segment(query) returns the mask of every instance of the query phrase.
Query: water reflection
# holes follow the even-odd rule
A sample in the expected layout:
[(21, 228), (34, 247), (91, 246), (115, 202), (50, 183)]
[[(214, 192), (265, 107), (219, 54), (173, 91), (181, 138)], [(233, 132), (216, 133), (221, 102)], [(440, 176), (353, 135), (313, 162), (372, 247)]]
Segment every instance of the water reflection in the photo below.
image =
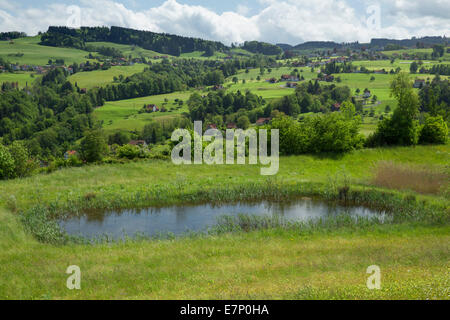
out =
[(177, 235), (190, 231), (203, 231), (217, 223), (217, 218), (223, 215), (236, 216), (240, 214), (267, 216), (278, 216), (290, 221), (306, 221), (320, 218), (325, 219), (345, 212), (353, 217), (365, 217), (369, 218), (376, 217), (383, 219), (385, 214), (363, 207), (347, 207), (309, 199), (300, 199), (291, 201), (277, 202), (271, 201), (243, 202), (223, 204), (211, 204), (187, 205), (156, 208), (149, 208), (140, 210), (102, 211), (89, 211), (79, 217), (70, 217), (58, 223), (71, 235), (80, 235), (90, 238), (106, 234), (114, 238), (122, 238), (124, 234), (131, 235), (138, 233), (152, 236), (170, 232)]

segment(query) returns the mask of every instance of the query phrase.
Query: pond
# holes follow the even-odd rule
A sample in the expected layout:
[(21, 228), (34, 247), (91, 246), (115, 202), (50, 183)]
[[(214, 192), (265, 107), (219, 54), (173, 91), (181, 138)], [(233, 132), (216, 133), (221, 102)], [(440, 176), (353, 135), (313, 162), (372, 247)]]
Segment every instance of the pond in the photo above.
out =
[(139, 234), (151, 237), (170, 233), (176, 235), (180, 235), (190, 232), (202, 232), (217, 224), (219, 217), (224, 216), (253, 215), (260, 216), (279, 217), (286, 221), (301, 222), (317, 219), (326, 219), (339, 214), (345, 213), (355, 218), (359, 217), (384, 219), (385, 213), (358, 206), (354, 207), (349, 207), (303, 198), (281, 202), (273, 201), (241, 202), (215, 205), (211, 204), (193, 204), (155, 208), (151, 208), (135, 210), (105, 211), (91, 211), (76, 217), (70, 217), (59, 221), (60, 226), (70, 235), (82, 236), (86, 238), (93, 238), (104, 235), (117, 239), (122, 238), (126, 235), (131, 236)]

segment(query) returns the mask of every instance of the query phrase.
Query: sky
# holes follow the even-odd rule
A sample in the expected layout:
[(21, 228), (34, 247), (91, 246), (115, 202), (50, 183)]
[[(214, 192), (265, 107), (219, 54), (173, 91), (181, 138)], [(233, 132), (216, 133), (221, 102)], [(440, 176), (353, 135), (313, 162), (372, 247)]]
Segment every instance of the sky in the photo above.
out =
[(389, 38), (400, 39), (427, 36), (450, 36), (450, 0), (266, 0), (113, 0), (15, 0), (0, 0), (0, 32), (13, 31), (23, 31), (30, 35), (46, 30), (51, 25), (75, 27), (84, 26), (120, 26), (143, 30), (176, 34), (220, 41), (226, 44), (255, 40), (273, 43), (286, 43), (294, 45), (308, 41), (367, 42), (374, 38)]

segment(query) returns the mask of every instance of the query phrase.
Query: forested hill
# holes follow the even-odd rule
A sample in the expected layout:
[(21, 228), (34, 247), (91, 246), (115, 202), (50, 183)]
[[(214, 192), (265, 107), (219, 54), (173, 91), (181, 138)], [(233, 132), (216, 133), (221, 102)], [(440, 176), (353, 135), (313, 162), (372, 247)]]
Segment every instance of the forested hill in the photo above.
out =
[(430, 47), (430, 46), (438, 44), (448, 44), (448, 38), (439, 36), (433, 36), (435, 37), (430, 37), (416, 38), (399, 40), (391, 39), (372, 39), (370, 45), (373, 46), (385, 47), (389, 45), (395, 45), (405, 47), (418, 47), (417, 44), (421, 44), (421, 45)]
[(242, 47), (244, 49), (248, 51), (253, 53), (257, 53), (267, 55), (277, 55), (283, 53), (282, 49), (276, 45), (271, 44), (263, 42), (255, 41), (246, 41)]
[(72, 47), (85, 50), (87, 42), (110, 42), (119, 44), (136, 45), (145, 49), (171, 55), (178, 56), (182, 53), (188, 53), (196, 51), (204, 51), (208, 52), (215, 51), (226, 51), (228, 48), (220, 42), (204, 40), (197, 38), (186, 37), (168, 34), (156, 33), (148, 31), (142, 31), (119, 27), (82, 27), (79, 29), (74, 29), (66, 27), (60, 27), (50, 26), (47, 32), (42, 35), (41, 40), (42, 45), (61, 47)]
[(0, 32), (0, 41), (16, 39), (25, 37), (27, 36), (26, 33), (22, 32), (15, 31), (11, 32)]

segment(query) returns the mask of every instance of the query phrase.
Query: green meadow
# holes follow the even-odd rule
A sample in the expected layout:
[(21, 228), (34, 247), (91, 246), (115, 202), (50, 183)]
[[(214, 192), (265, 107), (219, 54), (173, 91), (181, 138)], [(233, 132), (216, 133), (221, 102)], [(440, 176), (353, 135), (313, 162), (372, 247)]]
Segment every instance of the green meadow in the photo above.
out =
[[(156, 52), (151, 50), (147, 50), (142, 48), (138, 46), (119, 44), (107, 42), (87, 42), (88, 47), (89, 45), (95, 47), (112, 47), (121, 51), (123, 55), (127, 57), (131, 56), (133, 58), (139, 58), (144, 57), (147, 59), (151, 59), (156, 56), (161, 56), (162, 54)], [(165, 55), (164, 53), (165, 56), (171, 57), (173, 56)]]
[[(163, 119), (173, 117), (188, 111), (186, 101), (189, 99), (191, 92), (187, 91), (185, 92), (177, 92), (169, 94), (158, 95), (119, 101), (112, 101), (105, 103), (105, 105), (96, 109), (94, 113), (98, 120), (103, 121), (103, 127), (107, 132), (116, 131), (136, 131), (140, 130), (150, 121), (154, 119)], [(143, 106), (150, 104), (156, 104), (159, 108), (163, 107), (167, 108), (167, 112), (143, 113), (139, 113)], [(179, 106), (175, 99), (183, 100), (184, 104), (179, 109)]]
[[(392, 56), (396, 54), (400, 56), (404, 53), (410, 54), (421, 53), (427, 53), (430, 58), (433, 50), (434, 49), (428, 48), (424, 48), (426, 49), (408, 49), (398, 50), (388, 51), (384, 51), (382, 52), (388, 56)], [(444, 55), (441, 59), (441, 60), (446, 61), (450, 61), (450, 55), (447, 51), (450, 47), (446, 47), (444, 51)]]
[[(95, 165), (61, 170), (47, 175), (41, 174), (29, 178), (0, 182), (0, 274), (0, 298), (7, 299), (335, 299), (448, 299), (448, 244), (450, 240), (448, 184), (435, 194), (420, 194), (408, 189), (407, 181), (403, 182), (406, 189), (402, 191), (373, 185), (379, 162), (388, 161), (411, 169), (411, 176), (426, 168), (448, 172), (449, 145), (358, 150), (341, 156), (303, 156), (281, 157), (279, 174), (270, 178), (260, 176), (258, 166), (176, 166), (167, 161), (155, 160), (113, 165)], [(154, 202), (170, 204), (191, 201), (258, 198), (287, 192), (292, 196), (333, 195), (334, 184), (348, 183), (352, 195), (368, 201), (384, 199), (384, 204), (399, 203), (391, 214), (400, 216), (413, 203), (419, 208), (416, 212), (425, 222), (416, 222), (414, 216), (405, 216), (397, 222), (382, 224), (339, 224), (313, 228), (271, 228), (160, 240), (132, 240), (114, 243), (53, 245), (36, 241), (19, 221), (19, 213), (38, 204), (59, 208), (115, 207), (144, 206)], [(67, 290), (65, 269), (71, 265), (79, 265), (82, 273), (81, 290)], [(374, 264), (380, 266), (382, 278), (380, 291), (366, 289), (367, 267)]]
[(114, 77), (118, 77), (121, 75), (125, 77), (144, 71), (146, 65), (142, 64), (135, 64), (130, 66), (113, 66), (107, 70), (98, 70), (87, 72), (80, 72), (68, 77), (72, 84), (77, 83), (79, 88), (83, 88), (92, 89), (90, 88), (105, 86), (105, 85), (113, 83)]
[(64, 48), (44, 46), (39, 45), (40, 40), (39, 35), (35, 37), (30, 37), (15, 39), (11, 45), (9, 41), (0, 41), (0, 55), (3, 59), (12, 63), (35, 65), (40, 65), (40, 66), (48, 64), (49, 60), (63, 59), (67, 65), (74, 63), (81, 63), (87, 61), (88, 52), (81, 50), (70, 48)]
[(19, 83), (19, 87), (22, 88), (26, 87), (26, 85), (31, 86), (31, 85), (39, 76), (32, 74), (34, 73), (28, 72), (18, 72), (14, 73), (0, 73), (0, 85), (5, 82), (17, 82)]
[(214, 55), (207, 57), (208, 56), (204, 56), (204, 52), (202, 51), (193, 51), (195, 52), (187, 53), (182, 53), (180, 56), (180, 58), (192, 59), (191, 58), (203, 60), (213, 60), (222, 59), (226, 57), (227, 56), (225, 53), (219, 52), (215, 52)]

